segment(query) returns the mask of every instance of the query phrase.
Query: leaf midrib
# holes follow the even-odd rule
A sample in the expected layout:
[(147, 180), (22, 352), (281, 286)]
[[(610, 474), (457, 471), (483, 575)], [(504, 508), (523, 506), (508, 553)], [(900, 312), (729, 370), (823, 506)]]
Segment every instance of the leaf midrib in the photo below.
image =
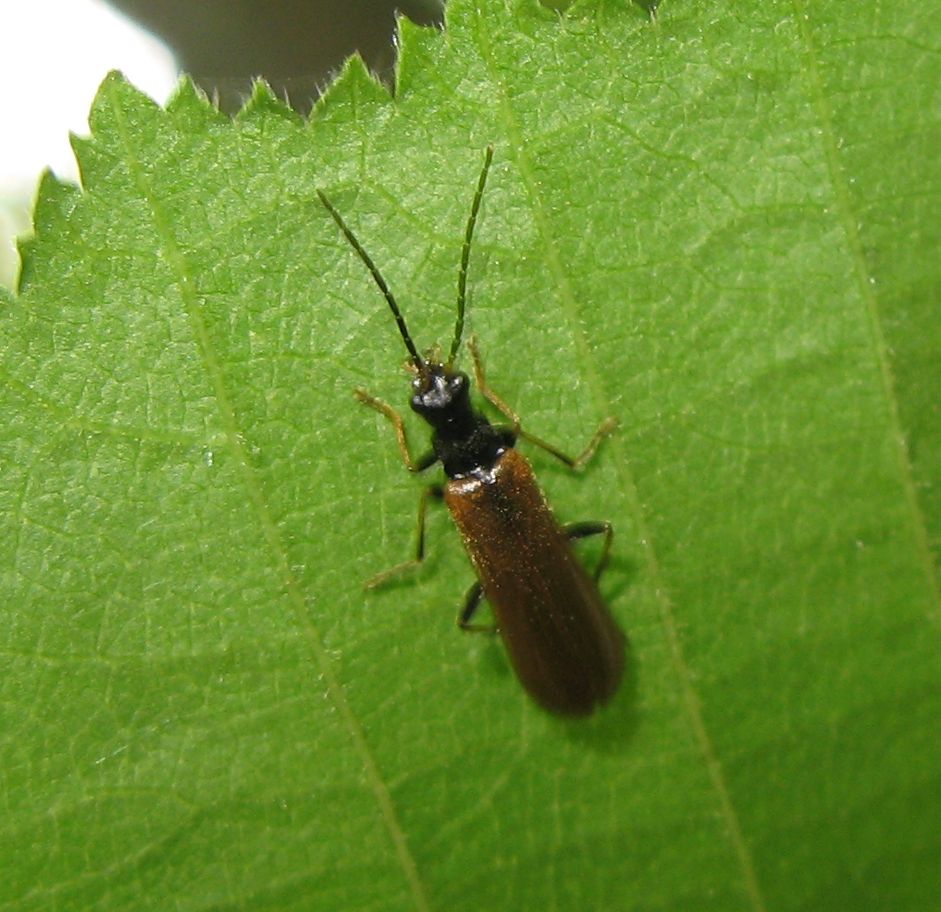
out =
[(125, 153), (125, 163), (138, 191), (153, 215), (155, 228), (171, 271), (174, 275), (205, 371), (211, 383), (222, 426), (265, 541), (270, 551), (293, 612), (295, 622), (302, 632), (316, 666), (326, 686), (327, 696), (336, 708), (362, 766), (412, 896), (415, 908), (421, 912), (429, 912), (430, 908), (425, 888), (410, 850), (387, 786), (366, 739), (363, 727), (346, 697), (341, 681), (324, 645), (319, 631), (309, 616), (300, 583), (292, 570), (284, 544), (251, 459), (208, 332), (206, 327), (185, 256), (179, 248), (171, 228), (171, 220), (167, 218), (147, 179), (147, 172), (138, 161), (118, 95), (112, 82), (106, 88), (115, 118), (116, 128)]

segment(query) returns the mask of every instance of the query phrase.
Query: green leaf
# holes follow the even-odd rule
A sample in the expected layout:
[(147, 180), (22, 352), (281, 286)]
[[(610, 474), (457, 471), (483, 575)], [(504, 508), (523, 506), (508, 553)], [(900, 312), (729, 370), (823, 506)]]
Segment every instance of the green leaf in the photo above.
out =
[[(941, 542), (938, 155), (941, 144), (941, 10), (914, 0), (871, 6), (841, 3), (662, 4), (654, 21), (631, 3), (578, 3), (563, 18), (530, 2), (453, 0), (444, 34), (403, 25), (397, 97), (392, 99), (352, 60), (306, 125), (260, 87), (235, 123), (217, 114), (186, 82), (164, 112), (112, 75), (94, 102), (91, 137), (75, 141), (83, 189), (43, 180), (18, 294), (0, 303), (2, 590), (0, 909), (503, 910), (928, 910), (937, 903), (941, 735), (939, 548)], [(622, 429), (580, 478), (533, 452), (532, 459), (561, 519), (610, 518), (618, 533), (603, 590), (630, 639), (630, 676), (614, 704), (588, 722), (564, 723), (535, 708), (512, 677), (499, 641), (459, 635), (451, 621), (472, 574), (445, 514), (431, 516), (427, 565), (372, 595), (362, 582), (409, 554), (419, 482), (403, 471), (388, 423), (353, 401), (355, 386), (405, 407), (404, 351), (384, 302), (314, 194), (324, 187), (386, 274), (421, 347), (450, 341), (461, 238), (485, 145), (496, 156), (471, 257), (469, 317), (494, 384), (538, 434), (575, 451), (605, 415), (619, 415)]]

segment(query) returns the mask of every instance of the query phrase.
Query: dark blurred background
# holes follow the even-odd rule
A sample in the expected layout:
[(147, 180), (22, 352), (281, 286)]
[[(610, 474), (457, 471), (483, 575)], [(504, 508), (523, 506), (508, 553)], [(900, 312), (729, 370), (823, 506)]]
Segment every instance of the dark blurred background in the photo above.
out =
[(109, 0), (110, 4), (165, 41), (177, 56), (178, 64), (226, 111), (235, 112), (250, 94), (252, 79), (262, 75), (278, 95), (306, 114), (334, 70), (352, 53), (358, 52), (372, 71), (391, 87), (394, 71), (396, 11), (420, 25), (439, 26), (443, 23), (443, 0), (222, 0)]

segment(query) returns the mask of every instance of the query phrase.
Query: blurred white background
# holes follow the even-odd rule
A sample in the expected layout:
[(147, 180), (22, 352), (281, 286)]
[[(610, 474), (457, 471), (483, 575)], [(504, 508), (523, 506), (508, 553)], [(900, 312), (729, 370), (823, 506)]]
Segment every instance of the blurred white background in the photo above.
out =
[(19, 267), (14, 238), (30, 230), (32, 205), (38, 179), (45, 168), (51, 168), (59, 177), (78, 181), (77, 170), (69, 143), (69, 132), (88, 133), (87, 115), (98, 86), (110, 69), (121, 69), (135, 85), (163, 104), (176, 84), (177, 67), (171, 50), (101, 0), (32, 0), (26, 3), (7, 2), (2, 4), (3, 37), (0, 41), (0, 269), (0, 285), (14, 286)]

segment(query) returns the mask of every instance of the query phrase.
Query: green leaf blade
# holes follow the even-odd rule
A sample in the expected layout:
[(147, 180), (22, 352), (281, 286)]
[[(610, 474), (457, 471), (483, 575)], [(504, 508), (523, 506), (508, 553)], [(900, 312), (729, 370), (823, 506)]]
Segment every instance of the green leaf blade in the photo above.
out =
[[(233, 125), (184, 84), (163, 112), (114, 75), (101, 87), (88, 140), (76, 140), (84, 190), (44, 181), (19, 295), (2, 308), (3, 618), (0, 756), (6, 811), (0, 842), (16, 873), (0, 880), (5, 908), (708, 909), (926, 909), (937, 888), (938, 727), (937, 456), (933, 402), (936, 263), (930, 205), (938, 185), (933, 149), (937, 58), (917, 35), (935, 14), (913, 3), (882, 8), (876, 22), (832, 4), (803, 20), (800, 7), (756, 4), (738, 17), (664, 6), (655, 25), (634, 9), (582, 4), (566, 19), (527, 3), (490, 7), (455, 2), (444, 35), (406, 28), (395, 101), (352, 61), (305, 126), (260, 87)], [(610, 518), (617, 527), (614, 563), (602, 586), (630, 639), (630, 672), (618, 700), (595, 720), (572, 725), (544, 716), (519, 691), (498, 641), (460, 637), (450, 623), (471, 574), (444, 514), (429, 517), (430, 559), (421, 571), (367, 597), (362, 582), (408, 555), (417, 485), (401, 467), (387, 422), (355, 404), (354, 386), (405, 406), (404, 352), (379, 294), (316, 200), (316, 187), (328, 191), (388, 277), (420, 346), (449, 342), (460, 242), (484, 145), (497, 151), (471, 259), (470, 316), (493, 382), (538, 434), (574, 450), (608, 413), (623, 425), (580, 481), (532, 456), (560, 519)], [(870, 60), (872, 34), (910, 50)], [(913, 71), (901, 97), (884, 92)], [(881, 165), (896, 148), (906, 168)]]

